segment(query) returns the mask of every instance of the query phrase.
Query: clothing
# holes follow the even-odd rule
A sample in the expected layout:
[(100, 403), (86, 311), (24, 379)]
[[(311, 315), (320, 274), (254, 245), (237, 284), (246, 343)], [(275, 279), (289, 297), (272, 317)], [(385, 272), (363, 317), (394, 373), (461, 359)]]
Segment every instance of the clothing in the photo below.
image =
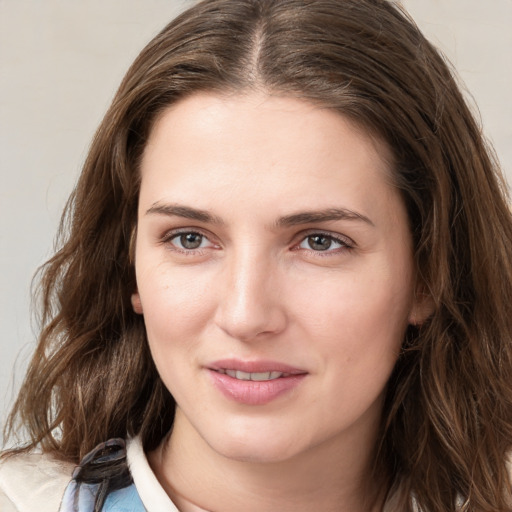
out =
[[(0, 462), (0, 512), (92, 512), (95, 499), (99, 492), (101, 477), (96, 479), (96, 483), (77, 483), (77, 477), (80, 481), (80, 470), (92, 460), (101, 463), (118, 462), (120, 471), (114, 471), (114, 484), (105, 498), (103, 512), (179, 512), (162, 487), (151, 469), (142, 447), (141, 440), (137, 437), (127, 441), (125, 446), (124, 440), (114, 439), (100, 445), (86, 455), (78, 466), (59, 460), (52, 455), (37, 453), (19, 454)], [(385, 512), (396, 512), (392, 500), (386, 504)], [(90, 473), (87, 480), (94, 480)]]
[[(101, 491), (105, 493), (103, 512), (179, 512), (159, 483), (151, 469), (145, 455), (139, 437), (127, 441), (126, 448), (123, 440), (111, 440), (97, 447), (81, 461), (80, 465), (76, 467), (72, 463), (60, 461), (50, 454), (33, 453), (16, 455), (0, 462), (0, 512), (92, 512), (96, 497)], [(105, 470), (110, 476), (107, 482), (104, 477)]]

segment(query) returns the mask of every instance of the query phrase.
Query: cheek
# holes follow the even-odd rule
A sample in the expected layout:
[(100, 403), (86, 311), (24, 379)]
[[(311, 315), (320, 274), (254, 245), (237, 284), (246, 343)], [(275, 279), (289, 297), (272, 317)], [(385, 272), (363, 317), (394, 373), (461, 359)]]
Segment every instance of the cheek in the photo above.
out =
[(199, 275), (197, 271), (182, 268), (177, 270), (168, 268), (164, 264), (153, 267), (146, 271), (143, 268), (137, 276), (138, 289), (143, 307), (147, 334), (151, 349), (155, 350), (157, 346), (165, 350), (169, 350), (185, 341), (189, 344), (194, 341), (188, 337), (199, 330), (212, 314), (213, 308), (211, 285), (206, 278)]
[(412, 301), (412, 288), (409, 274), (406, 269), (400, 278), (393, 277), (389, 272), (379, 271), (344, 275), (336, 279), (327, 280), (319, 288), (322, 292), (313, 300), (298, 293), (293, 294), (297, 303), (298, 316), (303, 327), (325, 353), (334, 355), (343, 363), (357, 364), (371, 361), (376, 364), (383, 358), (388, 362), (394, 361), (399, 351), (407, 325)]
[(161, 265), (146, 272), (142, 271), (138, 276), (138, 288), (143, 307), (144, 319), (149, 347), (158, 372), (167, 388), (177, 400), (183, 400), (183, 394), (186, 389), (181, 383), (189, 381), (189, 365), (197, 364), (197, 355), (201, 337), (201, 332), (211, 316), (211, 296), (205, 291), (210, 288), (186, 272), (175, 272)]

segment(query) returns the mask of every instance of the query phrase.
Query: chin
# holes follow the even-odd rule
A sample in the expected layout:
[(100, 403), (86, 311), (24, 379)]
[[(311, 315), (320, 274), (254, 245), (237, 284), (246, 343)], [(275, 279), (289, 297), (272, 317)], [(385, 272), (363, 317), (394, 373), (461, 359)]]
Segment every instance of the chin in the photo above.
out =
[(289, 431), (283, 433), (276, 430), (270, 431), (263, 429), (250, 428), (241, 431), (230, 429), (226, 430), (222, 429), (219, 435), (213, 435), (211, 430), (205, 440), (212, 449), (220, 455), (229, 459), (242, 462), (261, 463), (278, 463), (287, 461), (299, 454), (302, 450), (307, 449), (300, 441), (292, 438)]

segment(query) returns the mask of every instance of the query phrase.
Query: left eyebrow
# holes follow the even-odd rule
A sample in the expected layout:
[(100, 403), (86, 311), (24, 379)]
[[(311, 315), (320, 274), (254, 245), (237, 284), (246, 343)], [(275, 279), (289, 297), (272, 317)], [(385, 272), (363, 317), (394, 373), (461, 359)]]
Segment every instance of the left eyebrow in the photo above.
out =
[(368, 224), (374, 227), (374, 223), (367, 217), (361, 214), (345, 208), (329, 208), (324, 210), (300, 212), (282, 217), (276, 222), (276, 227), (290, 227), (303, 224), (341, 220), (360, 221)]

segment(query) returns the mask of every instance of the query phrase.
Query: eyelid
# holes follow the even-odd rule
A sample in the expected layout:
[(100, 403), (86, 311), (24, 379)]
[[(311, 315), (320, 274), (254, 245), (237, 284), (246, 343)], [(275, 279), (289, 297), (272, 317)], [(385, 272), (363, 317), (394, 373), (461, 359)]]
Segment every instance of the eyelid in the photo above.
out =
[(210, 232), (202, 228), (195, 226), (185, 226), (179, 227), (174, 228), (166, 229), (163, 233), (159, 238), (162, 240), (167, 240), (177, 235), (181, 234), (192, 233), (196, 233), (202, 235), (210, 240), (214, 237)]
[[(194, 227), (181, 227), (179, 228), (171, 229), (166, 231), (163, 235), (159, 237), (159, 242), (164, 245), (170, 243), (175, 238), (180, 235), (187, 234), (197, 234), (203, 237), (209, 241), (212, 246), (216, 248), (221, 245), (212, 240), (213, 235), (200, 228)], [(174, 250), (180, 251), (186, 253), (192, 253), (200, 251), (208, 248), (204, 247), (195, 249), (182, 249), (178, 247), (174, 246)]]
[[(297, 235), (298, 241), (295, 245), (300, 243), (307, 238), (314, 235), (319, 235), (327, 237), (342, 244), (348, 248), (352, 249), (357, 247), (355, 241), (346, 235), (339, 233), (335, 232), (331, 232), (327, 230), (317, 229), (309, 229), (302, 232)], [(319, 251), (313, 251), (316, 252), (321, 252)]]

